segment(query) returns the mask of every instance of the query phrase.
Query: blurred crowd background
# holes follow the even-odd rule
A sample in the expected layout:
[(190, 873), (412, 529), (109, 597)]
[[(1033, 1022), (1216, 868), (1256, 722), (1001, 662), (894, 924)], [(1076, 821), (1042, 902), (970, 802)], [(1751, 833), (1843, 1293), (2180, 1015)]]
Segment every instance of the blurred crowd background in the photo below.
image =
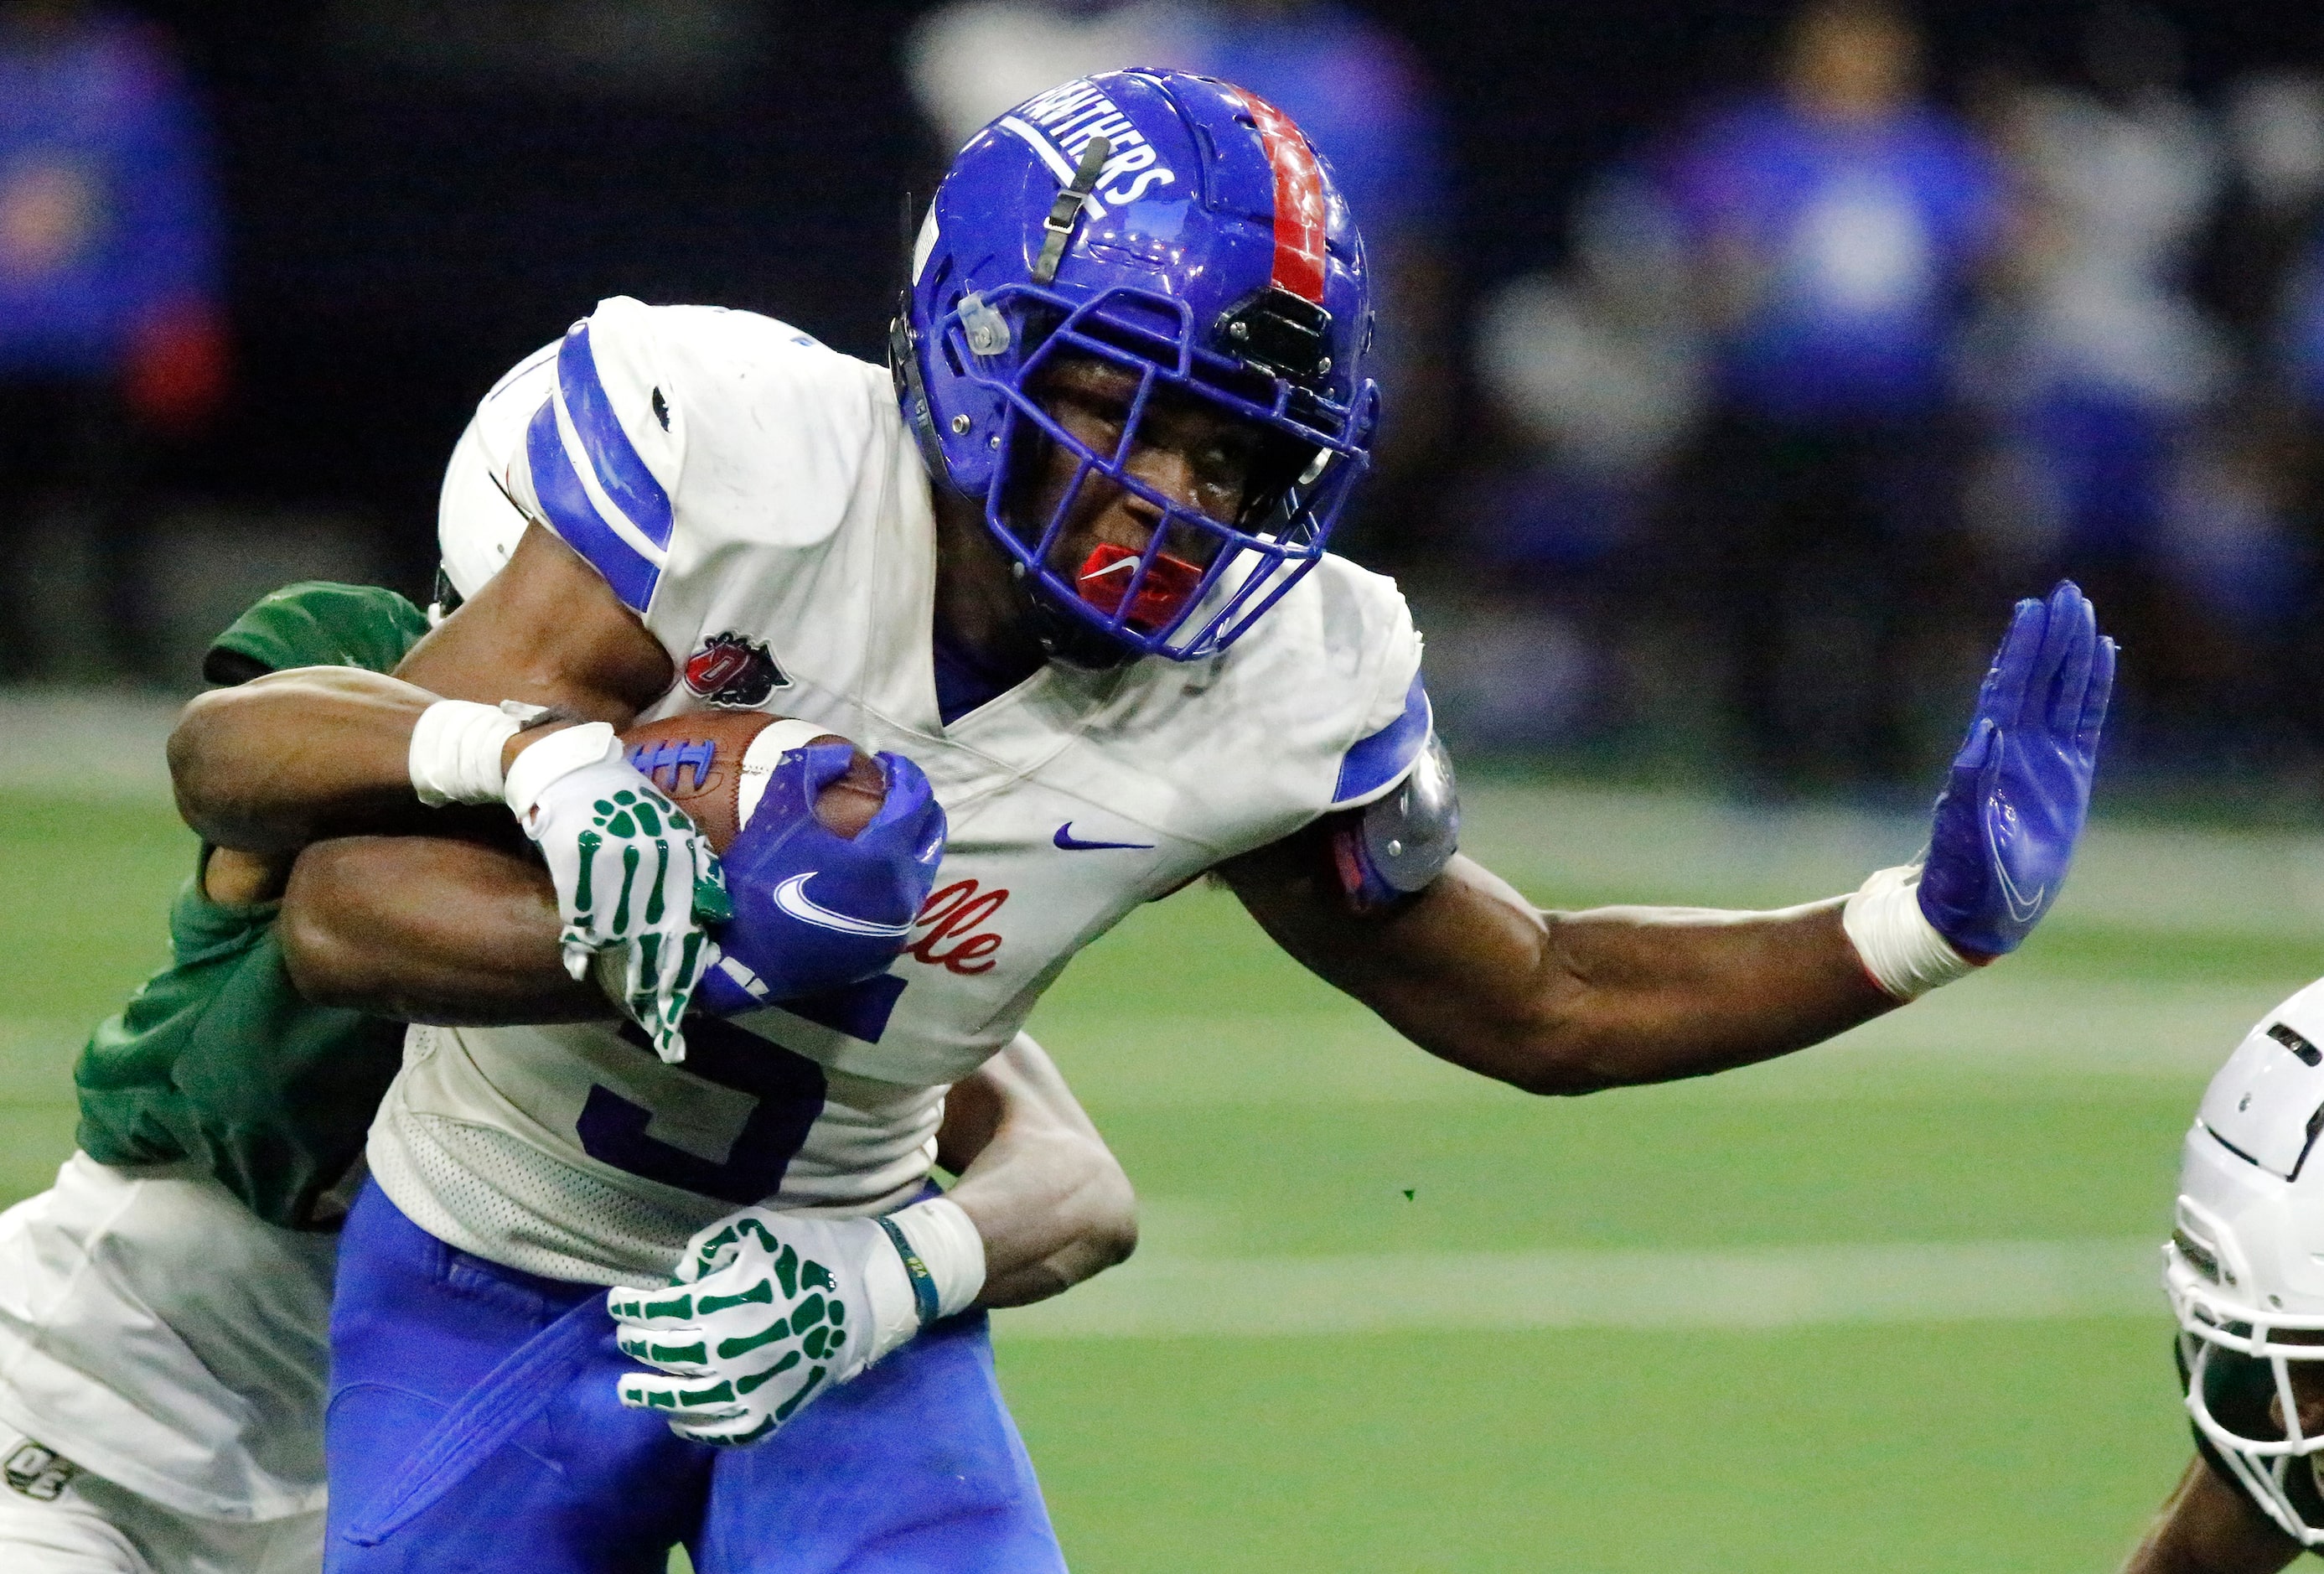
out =
[(1190, 67), (1240, 81), (1290, 112), (1333, 165), (1367, 234), (1379, 283), (1388, 422), (1379, 481), (1342, 548), (1404, 582), (1430, 635), (1431, 694), (1462, 756), (1703, 781), (1750, 797), (1926, 789), (2011, 598), (2077, 576), (2126, 648), (2110, 773), (2128, 790), (2314, 816), (2324, 796), (2324, 14), (2278, 0), (2071, 4), (1577, 0), (1526, 7), (1292, 0), (312, 0), (300, 4), (0, 0), (0, 681), (191, 686), (198, 647), (252, 593), (300, 575), (376, 578), (420, 594), (433, 573), (433, 491), (467, 411), (502, 369), (612, 292), (761, 308), (874, 358), (899, 276), (903, 203), (991, 114), (1074, 74), (1136, 62)]

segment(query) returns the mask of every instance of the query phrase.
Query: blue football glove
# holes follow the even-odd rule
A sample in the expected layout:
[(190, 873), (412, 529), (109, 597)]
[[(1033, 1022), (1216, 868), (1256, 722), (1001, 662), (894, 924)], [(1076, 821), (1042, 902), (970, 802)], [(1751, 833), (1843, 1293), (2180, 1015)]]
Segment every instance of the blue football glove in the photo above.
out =
[(2093, 606), (2070, 581), (2061, 581), (2046, 601), (2023, 600), (1979, 693), (1976, 713), (1939, 801), (1917, 896), (1922, 913), (1955, 949), (1976, 960), (2007, 953), (2022, 943), (2060, 893), (2082, 828), (2116, 667), (2116, 643), (2098, 635)]
[(908, 759), (887, 751), (875, 756), (885, 778), (885, 797), (879, 812), (853, 840), (824, 826), (812, 809), (819, 792), (847, 771), (853, 751), (845, 745), (824, 744), (788, 751), (776, 765), (754, 812), (722, 857), (733, 918), (712, 934), (721, 953), (704, 971), (696, 1003), (715, 1015), (727, 1015), (842, 987), (885, 971), (901, 951), (931, 888), (945, 842), (946, 817), (922, 770)]

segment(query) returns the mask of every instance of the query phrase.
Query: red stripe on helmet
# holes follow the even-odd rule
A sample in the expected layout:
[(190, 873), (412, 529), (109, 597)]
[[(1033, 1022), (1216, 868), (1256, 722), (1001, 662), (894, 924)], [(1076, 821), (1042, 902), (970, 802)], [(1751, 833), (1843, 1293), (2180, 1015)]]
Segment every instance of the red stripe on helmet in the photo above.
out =
[(1324, 295), (1326, 207), (1321, 168), (1305, 136), (1289, 118), (1256, 95), (1236, 87), (1234, 93), (1252, 115), (1273, 173), (1275, 253), (1272, 283), (1321, 307)]

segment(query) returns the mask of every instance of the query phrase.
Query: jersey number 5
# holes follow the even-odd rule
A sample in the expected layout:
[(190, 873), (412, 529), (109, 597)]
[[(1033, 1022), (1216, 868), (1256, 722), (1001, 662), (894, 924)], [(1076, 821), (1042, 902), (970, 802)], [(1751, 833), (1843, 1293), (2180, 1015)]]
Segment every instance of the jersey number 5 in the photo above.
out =
[[(682, 1070), (756, 1100), (723, 1162), (715, 1162), (650, 1136), (652, 1111), (601, 1085), (593, 1086), (576, 1126), (580, 1145), (590, 1156), (630, 1174), (739, 1205), (760, 1202), (778, 1191), (787, 1170), (824, 1106), (826, 1086), (822, 1067), (792, 1051), (724, 1020), (696, 1016), (687, 1022), (687, 1055)], [(650, 1041), (632, 1024), (623, 1024), (621, 1036), (642, 1054), (653, 1055)]]

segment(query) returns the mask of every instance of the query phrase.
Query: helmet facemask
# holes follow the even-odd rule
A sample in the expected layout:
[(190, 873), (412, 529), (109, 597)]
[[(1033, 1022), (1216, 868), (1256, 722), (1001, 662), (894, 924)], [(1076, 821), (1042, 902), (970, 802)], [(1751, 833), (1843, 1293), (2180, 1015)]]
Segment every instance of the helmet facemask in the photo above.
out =
[[(1034, 628), (1053, 657), (1099, 667), (1148, 654), (1188, 661), (1221, 653), (1311, 570), (1368, 464), (1380, 394), (1362, 373), (1374, 327), (1361, 235), (1326, 165), (1281, 112), (1234, 85), (1187, 72), (1137, 68), (1065, 82), (995, 118), (956, 154), (920, 226), (890, 349), (899, 403), (934, 482), (980, 507), (990, 534), (1013, 566)], [(1189, 410), (1252, 436), (1259, 458), (1232, 507), (1206, 502), (1157, 463), (1176, 453), (1159, 435)], [(1063, 365), (1088, 361), (1115, 368), (1130, 391), (1100, 442), (1084, 440), (1045, 407), (1039, 390)]]
[[(1052, 652), (1090, 667), (1151, 654), (1188, 661), (1222, 650), (1314, 565), (1351, 489), (1369, 466), (1368, 444), (1379, 395), (1367, 382), (1351, 408), (1335, 407), (1289, 382), (1197, 345), (1196, 326), (1184, 303), (1143, 290), (1116, 290), (1076, 308), (1028, 285), (966, 299), (937, 324), (942, 347), (965, 378), (999, 398), (993, 479), (984, 496), (986, 524), (1013, 560), (1015, 575), (1043, 612)], [(1139, 454), (1171, 410), (1222, 416), (1250, 441), (1233, 518), (1221, 518), (1161, 491), (1137, 473)], [(1089, 443), (1042, 402), (1044, 374), (1075, 358), (1119, 369), (1135, 383), (1111, 452)], [(1066, 543), (1093, 487), (1115, 488), (1141, 501), (1156, 521), (1143, 548), (1102, 547), (1073, 562)], [(1027, 345), (1012, 376), (980, 376), (974, 345)], [(1039, 496), (1061, 457), (1071, 467), (1056, 497)]]
[[(2196, 1428), (2233, 1477), (2277, 1525), (2308, 1548), (2324, 1547), (2324, 1344), (2293, 1344), (2293, 1333), (2324, 1340), (2324, 1327), (2304, 1330), (2225, 1323), (2211, 1331), (2181, 1331), (2179, 1354), (2187, 1381), (2186, 1405)], [(2263, 1358), (2248, 1353), (2255, 1343), (2272, 1352)]]
[(2172, 1235), (2163, 1250), (2165, 1288), (2181, 1330), (2178, 1346), (2190, 1415), (2204, 1449), (2281, 1529), (2311, 1549), (2324, 1544), (2324, 1162), (2317, 1158), (2324, 1118), (2324, 980), (2287, 999), (2254, 1026), (2210, 1081), (2183, 1146)]

